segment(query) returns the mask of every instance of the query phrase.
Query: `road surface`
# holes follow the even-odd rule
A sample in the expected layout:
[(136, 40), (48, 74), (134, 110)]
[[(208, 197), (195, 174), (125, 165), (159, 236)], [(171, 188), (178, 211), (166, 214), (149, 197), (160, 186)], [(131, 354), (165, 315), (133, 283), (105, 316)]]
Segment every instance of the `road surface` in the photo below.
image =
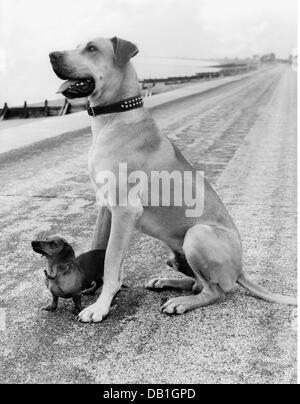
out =
[[(94, 197), (89, 180), (86, 161), (90, 140), (90, 133), (80, 132), (49, 140), (0, 157), (0, 224), (1, 228), (0, 273), (0, 383), (200, 383), (205, 384), (296, 383), (296, 309), (258, 300), (236, 285), (225, 302), (179, 316), (169, 317), (160, 313), (160, 307), (170, 296), (178, 296), (181, 292), (165, 291), (158, 293), (146, 290), (143, 285), (152, 277), (174, 275), (165, 264), (168, 252), (161, 243), (137, 232), (134, 235), (124, 263), (128, 288), (119, 294), (107, 320), (100, 324), (91, 326), (74, 321), (71, 301), (62, 300), (59, 309), (53, 314), (41, 311), (51, 298), (43, 283), (44, 261), (31, 251), (30, 240), (52, 234), (59, 234), (71, 241), (78, 254), (89, 248), (96, 213)], [(190, 161), (203, 170), (227, 205), (240, 230), (244, 247), (244, 268), (255, 281), (275, 292), (296, 295), (296, 75), (290, 68), (276, 67), (240, 81), (155, 109), (153, 114), (164, 133), (172, 139)], [(84, 305), (91, 303), (94, 298), (84, 297)]]

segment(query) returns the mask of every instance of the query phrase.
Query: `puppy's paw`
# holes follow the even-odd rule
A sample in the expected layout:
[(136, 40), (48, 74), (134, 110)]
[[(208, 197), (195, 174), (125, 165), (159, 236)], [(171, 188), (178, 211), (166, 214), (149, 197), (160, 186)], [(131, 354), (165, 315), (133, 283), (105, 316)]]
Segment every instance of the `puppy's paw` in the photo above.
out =
[(44, 311), (53, 312), (57, 309), (57, 305), (51, 304), (52, 305), (45, 306), (42, 310)]
[(78, 321), (80, 321), (86, 323), (97, 323), (103, 321), (107, 316), (109, 312), (109, 308), (106, 308), (102, 306), (98, 303), (97, 302), (92, 305), (89, 306), (78, 314)]

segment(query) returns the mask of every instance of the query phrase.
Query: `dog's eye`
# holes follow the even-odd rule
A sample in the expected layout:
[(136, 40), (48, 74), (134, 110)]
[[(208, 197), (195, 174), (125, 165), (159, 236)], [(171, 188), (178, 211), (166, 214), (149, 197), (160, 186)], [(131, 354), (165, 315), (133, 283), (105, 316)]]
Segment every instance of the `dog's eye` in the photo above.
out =
[(87, 47), (87, 51), (89, 52), (93, 52), (97, 51), (97, 48), (95, 46), (91, 45)]

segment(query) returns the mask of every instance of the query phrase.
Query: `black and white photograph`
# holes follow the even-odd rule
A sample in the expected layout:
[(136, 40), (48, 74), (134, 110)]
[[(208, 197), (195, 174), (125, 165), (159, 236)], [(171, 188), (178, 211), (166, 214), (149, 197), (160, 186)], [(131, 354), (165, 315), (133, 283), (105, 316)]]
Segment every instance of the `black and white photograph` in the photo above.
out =
[(95, 385), (94, 398), (99, 400), (201, 399), (199, 386), (209, 384), (298, 384), (297, 359), (297, 73), (297, 0), (0, 0), (0, 385)]

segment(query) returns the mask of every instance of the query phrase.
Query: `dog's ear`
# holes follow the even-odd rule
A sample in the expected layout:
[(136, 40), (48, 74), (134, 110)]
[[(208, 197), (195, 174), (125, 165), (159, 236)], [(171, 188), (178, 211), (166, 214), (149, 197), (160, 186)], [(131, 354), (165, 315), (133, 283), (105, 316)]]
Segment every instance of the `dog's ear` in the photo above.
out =
[(60, 251), (60, 255), (62, 255), (64, 259), (73, 258), (75, 257), (75, 253), (71, 245), (65, 241), (64, 240), (64, 245), (61, 252)]
[(125, 66), (129, 61), (130, 59), (136, 55), (139, 51), (136, 45), (128, 41), (121, 39), (117, 37), (114, 37), (110, 39), (112, 41), (115, 53), (116, 61), (117, 65), (121, 67)]

